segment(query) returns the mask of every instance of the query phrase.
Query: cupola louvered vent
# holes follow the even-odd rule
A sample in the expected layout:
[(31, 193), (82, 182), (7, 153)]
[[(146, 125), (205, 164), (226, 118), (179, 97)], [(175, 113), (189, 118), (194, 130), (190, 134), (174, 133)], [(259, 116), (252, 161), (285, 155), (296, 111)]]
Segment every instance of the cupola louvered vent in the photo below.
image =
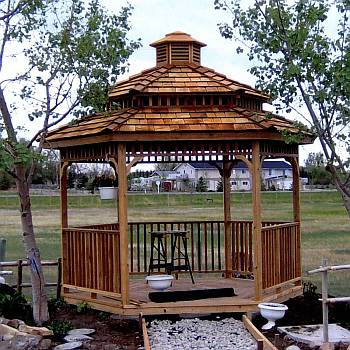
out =
[(194, 39), (189, 35), (185, 33), (181, 32), (174, 32), (167, 35), (163, 38), (151, 44), (151, 46), (156, 48), (157, 60), (157, 66), (168, 64), (183, 64), (190, 63), (201, 64), (200, 54), (201, 56), (201, 47), (206, 46), (205, 44), (198, 41)]
[(190, 62), (190, 46), (186, 43), (171, 43), (171, 61), (174, 62)]
[(168, 60), (167, 45), (165, 44), (157, 47), (157, 63), (158, 67), (160, 65), (167, 64)]
[(200, 64), (201, 60), (201, 55), (200, 46), (194, 44), (193, 47), (193, 62), (199, 64)]

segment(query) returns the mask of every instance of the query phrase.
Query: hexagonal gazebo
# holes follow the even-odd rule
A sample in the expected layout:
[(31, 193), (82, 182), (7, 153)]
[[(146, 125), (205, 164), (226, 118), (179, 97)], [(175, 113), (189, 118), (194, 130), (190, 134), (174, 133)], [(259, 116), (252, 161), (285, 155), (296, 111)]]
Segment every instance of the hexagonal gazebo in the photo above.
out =
[[(94, 308), (123, 315), (173, 313), (252, 311), (260, 301), (282, 301), (301, 293), (300, 223), (298, 145), (285, 142), (285, 134), (297, 134), (301, 144), (312, 143), (313, 135), (307, 132), (300, 133), (290, 120), (263, 111), (262, 104), (268, 101), (268, 96), (250, 86), (240, 83), (201, 65), (201, 48), (206, 45), (181, 32), (174, 32), (152, 44), (156, 51), (156, 66), (118, 83), (109, 92), (109, 113), (91, 115), (73, 124), (68, 124), (48, 133), (46, 147), (60, 150), (61, 161), (61, 207), (63, 267), (62, 294), (69, 303), (87, 302)], [(200, 221), (195, 218), (191, 221), (128, 222), (127, 174), (136, 163), (175, 162), (196, 162), (211, 162), (219, 169), (224, 181), (223, 221)], [(156, 303), (149, 300), (147, 282), (133, 275), (147, 274), (150, 251), (149, 232), (155, 229), (162, 230), (180, 229), (188, 231), (189, 259), (197, 280), (194, 286), (184, 273), (173, 285), (173, 290), (206, 289), (215, 287), (234, 287), (238, 296)], [(69, 227), (67, 211), (67, 168), (74, 162), (110, 163), (118, 175), (118, 219), (116, 223), (79, 227)], [(263, 222), (261, 213), (260, 176), (262, 159), (282, 157), (291, 163), (293, 171), (293, 218), (288, 222)], [(230, 220), (230, 176), (233, 165), (239, 161), (245, 162), (252, 176), (252, 221)], [(245, 280), (234, 276), (250, 276)]]

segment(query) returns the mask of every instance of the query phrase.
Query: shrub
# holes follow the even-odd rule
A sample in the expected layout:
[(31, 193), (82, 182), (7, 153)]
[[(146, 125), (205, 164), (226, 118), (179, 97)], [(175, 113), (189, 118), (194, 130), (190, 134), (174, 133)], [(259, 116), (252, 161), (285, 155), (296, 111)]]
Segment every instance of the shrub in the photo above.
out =
[(64, 320), (54, 320), (54, 321), (46, 327), (52, 330), (55, 336), (56, 337), (62, 339), (68, 332), (74, 328), (72, 323), (70, 321)]
[(22, 294), (17, 292), (9, 286), (5, 284), (0, 284), (0, 316), (10, 319), (14, 319), (18, 318), (28, 323), (33, 323), (32, 313), (32, 309), (25, 298)]
[(77, 310), (76, 310), (78, 314), (84, 314), (88, 313), (91, 309), (91, 308), (87, 302), (84, 301), (80, 303), (77, 306)]

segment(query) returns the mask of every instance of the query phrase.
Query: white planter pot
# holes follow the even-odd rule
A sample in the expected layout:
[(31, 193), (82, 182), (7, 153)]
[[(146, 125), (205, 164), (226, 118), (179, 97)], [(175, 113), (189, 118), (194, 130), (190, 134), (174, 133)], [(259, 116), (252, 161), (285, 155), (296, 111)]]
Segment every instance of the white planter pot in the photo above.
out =
[(262, 329), (266, 330), (270, 329), (275, 326), (275, 321), (284, 317), (285, 311), (289, 309), (286, 305), (277, 303), (262, 303), (257, 306), (260, 310), (261, 315), (267, 320), (268, 320), (268, 323), (263, 326), (262, 325)]
[(151, 276), (147, 276), (146, 279), (148, 283), (151, 288), (159, 291), (163, 291), (169, 288), (170, 287), (174, 277), (171, 275), (149, 275)]
[(118, 188), (114, 187), (99, 187), (99, 191), (101, 200), (105, 200), (114, 199), (117, 197)]

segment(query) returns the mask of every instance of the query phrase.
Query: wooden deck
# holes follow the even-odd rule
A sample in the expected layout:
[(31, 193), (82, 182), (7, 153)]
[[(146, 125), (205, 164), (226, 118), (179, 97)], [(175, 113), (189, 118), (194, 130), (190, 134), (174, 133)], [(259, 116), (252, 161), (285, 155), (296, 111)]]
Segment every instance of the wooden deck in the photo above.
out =
[[(151, 302), (148, 297), (148, 293), (152, 291), (143, 278), (132, 278), (130, 281), (130, 304), (122, 306), (121, 300), (118, 296), (98, 294), (91, 298), (91, 294), (80, 290), (75, 291), (71, 289), (68, 293), (64, 293), (65, 300), (72, 304), (78, 304), (85, 300), (92, 308), (122, 315), (137, 315), (142, 312), (144, 315), (161, 314), (223, 313), (238, 312), (246, 312), (257, 311), (257, 307), (258, 301), (254, 300), (254, 281), (249, 279), (227, 278), (223, 278), (215, 276), (195, 276), (196, 283), (193, 285), (190, 279), (181, 275), (178, 280), (174, 280), (173, 285), (169, 290), (175, 291), (180, 290), (184, 291), (189, 290), (233, 287), (237, 296), (232, 297), (204, 299), (196, 300), (161, 303)], [(281, 302), (293, 297), (301, 294), (301, 286), (285, 286), (277, 293), (264, 295), (264, 301), (274, 301)]]

